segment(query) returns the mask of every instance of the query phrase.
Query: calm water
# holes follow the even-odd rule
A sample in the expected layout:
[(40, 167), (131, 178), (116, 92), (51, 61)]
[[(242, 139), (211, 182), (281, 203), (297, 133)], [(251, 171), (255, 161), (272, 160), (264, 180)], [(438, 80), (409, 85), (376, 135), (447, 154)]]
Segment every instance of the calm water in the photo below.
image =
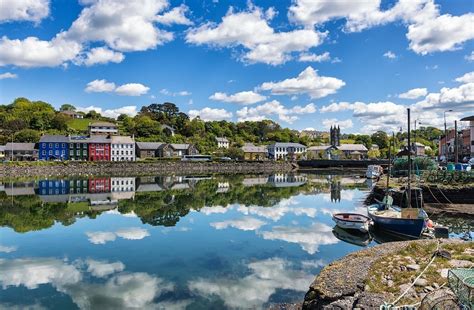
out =
[[(0, 193), (0, 308), (25, 307), (55, 309), (119, 309), (136, 307), (142, 309), (197, 309), (264, 308), (273, 303), (301, 301), (314, 277), (324, 265), (360, 248), (356, 244), (365, 245), (369, 243), (333, 229), (331, 214), (336, 211), (364, 212), (363, 201), (369, 190), (366, 180), (348, 176), (331, 176), (296, 174), (278, 174), (266, 176), (218, 176), (66, 179), (41, 180), (3, 184)], [(345, 242), (337, 238), (345, 239), (355, 244)]]

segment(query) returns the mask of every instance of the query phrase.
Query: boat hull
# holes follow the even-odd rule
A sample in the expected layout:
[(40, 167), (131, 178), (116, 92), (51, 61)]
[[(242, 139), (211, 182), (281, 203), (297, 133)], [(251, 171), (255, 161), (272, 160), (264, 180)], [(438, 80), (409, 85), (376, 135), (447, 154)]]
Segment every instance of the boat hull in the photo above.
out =
[(361, 215), (356, 215), (362, 218), (366, 218), (367, 219), (362, 221), (360, 220), (356, 220), (344, 219), (338, 218), (337, 214), (336, 214), (334, 215), (333, 216), (333, 220), (336, 224), (339, 227), (346, 230), (353, 230), (365, 233), (368, 232), (370, 224), (370, 219)]
[(425, 226), (425, 219), (422, 218), (414, 219), (390, 218), (378, 216), (369, 212), (369, 216), (374, 223), (375, 228), (379, 229), (386, 232), (394, 234), (409, 239), (416, 239), (420, 238)]

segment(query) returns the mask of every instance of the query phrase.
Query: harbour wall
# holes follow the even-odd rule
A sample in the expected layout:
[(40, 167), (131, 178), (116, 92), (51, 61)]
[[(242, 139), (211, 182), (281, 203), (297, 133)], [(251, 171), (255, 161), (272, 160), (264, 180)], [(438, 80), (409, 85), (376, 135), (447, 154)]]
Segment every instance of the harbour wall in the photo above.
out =
[(76, 176), (99, 175), (114, 175), (118, 176), (127, 175), (132, 175), (136, 176), (145, 175), (170, 174), (185, 174), (218, 173), (228, 174), (239, 173), (265, 173), (290, 172), (294, 170), (295, 166), (286, 162), (195, 162), (169, 161), (164, 161), (150, 162), (145, 161), (141, 162), (27, 162), (11, 163), (0, 165), (0, 178), (13, 178), (26, 177), (49, 176)]
[(306, 169), (315, 168), (337, 168), (341, 167), (348, 168), (366, 168), (370, 165), (376, 165), (387, 166), (389, 161), (387, 160), (330, 160), (321, 159), (317, 160), (302, 160), (298, 161), (298, 166), (303, 169), (308, 168)]

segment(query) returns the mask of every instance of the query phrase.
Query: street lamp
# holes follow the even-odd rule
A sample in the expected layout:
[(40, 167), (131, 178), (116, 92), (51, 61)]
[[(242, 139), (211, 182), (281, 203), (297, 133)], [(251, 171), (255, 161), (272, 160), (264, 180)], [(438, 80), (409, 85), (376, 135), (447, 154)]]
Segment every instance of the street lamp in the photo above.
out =
[(453, 110), (451, 109), (444, 111), (444, 124), (445, 140), (445, 145), (444, 152), (446, 164), (448, 163), (447, 152), (447, 133), (446, 116), (446, 112), (453, 112)]
[(417, 154), (417, 146), (416, 142), (417, 144), (416, 137), (416, 129), (417, 121), (419, 125), (423, 124), (418, 120), (420, 119), (415, 119), (414, 124), (414, 141), (415, 155), (416, 158)]

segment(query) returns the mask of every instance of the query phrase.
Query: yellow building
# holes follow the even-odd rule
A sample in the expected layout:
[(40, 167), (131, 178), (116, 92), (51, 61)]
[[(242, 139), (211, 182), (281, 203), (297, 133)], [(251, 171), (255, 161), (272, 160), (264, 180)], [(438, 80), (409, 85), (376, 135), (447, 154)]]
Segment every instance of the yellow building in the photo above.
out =
[(267, 159), (268, 155), (268, 151), (266, 146), (255, 146), (254, 144), (250, 143), (245, 143), (243, 147), (241, 148), (244, 154), (244, 160), (250, 160), (248, 161), (259, 160), (263, 160)]

